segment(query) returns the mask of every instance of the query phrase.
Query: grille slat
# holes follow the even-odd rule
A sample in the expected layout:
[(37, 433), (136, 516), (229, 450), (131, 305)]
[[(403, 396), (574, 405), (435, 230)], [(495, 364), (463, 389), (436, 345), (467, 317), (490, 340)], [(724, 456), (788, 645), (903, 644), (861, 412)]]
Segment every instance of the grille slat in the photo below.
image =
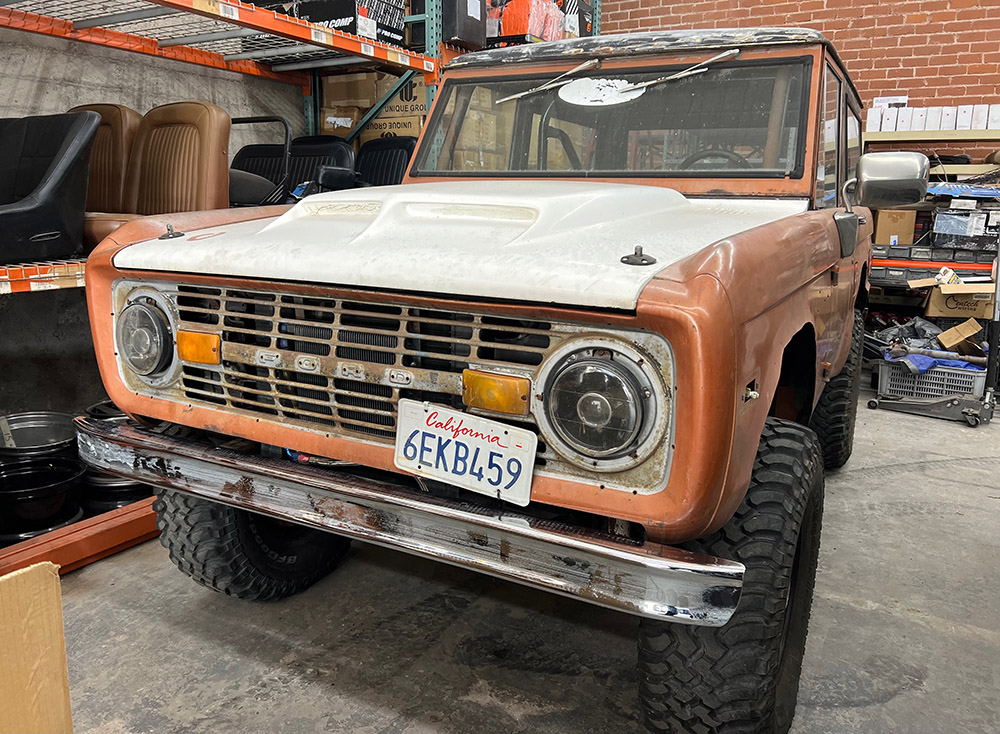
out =
[[(365, 302), (237, 289), (178, 286), (167, 293), (178, 307), (182, 328), (215, 325), (223, 340), (223, 363), (218, 369), (185, 363), (182, 387), (186, 399), (297, 423), (326, 433), (387, 443), (394, 440), (398, 399), (402, 396), (461, 408), (462, 369), (485, 368), (533, 377), (545, 354), (575, 332), (569, 325), (458, 311), (449, 311), (378, 302)], [(406, 380), (395, 384), (389, 381), (391, 370), (405, 369)], [(300, 362), (308, 365), (306, 372), (298, 371)]]

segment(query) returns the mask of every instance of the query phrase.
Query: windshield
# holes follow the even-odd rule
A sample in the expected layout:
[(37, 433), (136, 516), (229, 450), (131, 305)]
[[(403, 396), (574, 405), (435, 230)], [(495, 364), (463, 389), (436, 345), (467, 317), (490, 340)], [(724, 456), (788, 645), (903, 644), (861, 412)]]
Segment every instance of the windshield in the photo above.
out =
[[(630, 177), (651, 176), (802, 177), (806, 105), (805, 83), (807, 59), (774, 63), (721, 64), (669, 82), (662, 78), (685, 67), (670, 67), (636, 71), (583, 71), (555, 86), (512, 98), (546, 83), (553, 75), (446, 81), (425, 134), (411, 175), (458, 176), (531, 176), (540, 171), (557, 172), (559, 176)], [(650, 86), (637, 86), (652, 80), (664, 81)]]

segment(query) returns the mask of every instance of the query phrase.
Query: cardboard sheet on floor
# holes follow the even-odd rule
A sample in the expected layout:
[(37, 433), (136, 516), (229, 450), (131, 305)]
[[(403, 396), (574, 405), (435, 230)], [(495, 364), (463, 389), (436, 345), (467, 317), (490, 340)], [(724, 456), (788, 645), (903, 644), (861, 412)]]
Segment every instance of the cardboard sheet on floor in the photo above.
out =
[(72, 725), (58, 566), (47, 562), (33, 565), (0, 577), (0, 732), (20, 732), (26, 734), (72, 732)]

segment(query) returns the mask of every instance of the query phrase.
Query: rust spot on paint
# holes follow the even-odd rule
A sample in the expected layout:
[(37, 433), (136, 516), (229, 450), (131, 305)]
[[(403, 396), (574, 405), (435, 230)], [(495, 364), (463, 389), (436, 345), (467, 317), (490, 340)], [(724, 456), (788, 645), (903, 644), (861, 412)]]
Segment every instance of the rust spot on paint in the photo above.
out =
[(511, 547), (509, 541), (503, 539), (500, 543), (500, 557), (501, 561), (505, 563), (509, 562), (510, 554)]

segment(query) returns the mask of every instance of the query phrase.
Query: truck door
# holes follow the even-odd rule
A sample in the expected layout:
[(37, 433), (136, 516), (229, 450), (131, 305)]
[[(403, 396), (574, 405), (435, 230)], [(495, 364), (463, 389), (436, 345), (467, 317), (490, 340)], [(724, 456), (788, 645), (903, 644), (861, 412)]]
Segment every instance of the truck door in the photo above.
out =
[[(825, 211), (830, 217), (829, 237), (816, 245), (820, 251), (812, 253), (818, 270), (824, 274), (814, 283), (813, 298), (821, 299), (814, 311), (816, 317), (817, 343), (819, 362), (837, 363), (843, 338), (848, 327), (847, 315), (852, 313), (855, 254), (842, 257), (840, 241), (833, 220), (835, 212), (843, 211), (842, 186), (847, 177), (846, 134), (845, 115), (848, 109), (845, 103), (844, 82), (832, 65), (826, 65), (822, 90), (815, 202), (816, 208)], [(860, 137), (857, 146), (860, 151)]]

